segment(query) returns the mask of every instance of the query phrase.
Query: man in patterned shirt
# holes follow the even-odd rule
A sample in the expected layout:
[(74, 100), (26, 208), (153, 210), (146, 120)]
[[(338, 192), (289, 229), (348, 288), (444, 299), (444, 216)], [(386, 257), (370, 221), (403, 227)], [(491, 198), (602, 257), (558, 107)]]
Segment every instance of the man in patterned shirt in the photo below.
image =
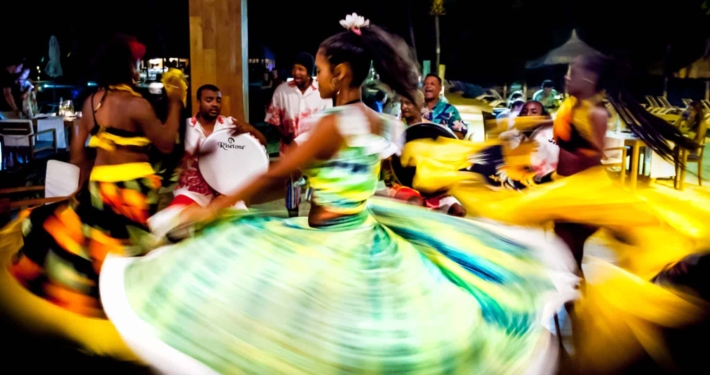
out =
[(433, 123), (445, 126), (449, 128), (456, 134), (459, 139), (464, 139), (468, 131), (467, 125), (462, 120), (458, 111), (453, 105), (449, 104), (441, 98), (443, 83), (440, 77), (433, 73), (426, 76), (424, 82), (424, 96), (426, 105), (422, 110), (423, 118)]
[[(307, 131), (304, 119), (313, 114), (333, 106), (332, 100), (321, 98), (318, 89), (318, 84), (313, 78), (314, 60), (313, 56), (307, 53), (299, 53), (292, 68), (293, 81), (285, 82), (278, 86), (275, 91), (264, 121), (277, 127), (281, 135), (281, 142), (280, 153), (282, 157), (295, 138)], [(301, 192), (301, 177), (293, 174), (288, 181), (286, 204), (290, 217), (298, 216), (298, 210)]]

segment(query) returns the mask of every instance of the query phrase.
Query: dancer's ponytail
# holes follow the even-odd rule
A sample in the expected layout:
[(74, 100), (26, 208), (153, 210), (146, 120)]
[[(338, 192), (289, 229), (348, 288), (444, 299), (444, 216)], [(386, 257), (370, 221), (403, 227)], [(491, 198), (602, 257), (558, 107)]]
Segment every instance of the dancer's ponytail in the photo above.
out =
[(620, 111), (625, 111), (630, 119), (628, 126), (633, 133), (642, 140), (652, 150), (667, 160), (681, 163), (669, 142), (683, 149), (695, 151), (699, 146), (691, 139), (686, 137), (675, 127), (664, 120), (650, 113), (636, 101), (626, 87), (627, 78), (630, 71), (626, 66), (620, 64), (613, 59), (600, 55), (593, 55), (584, 57), (583, 62), (586, 69), (598, 73), (597, 90), (606, 92), (606, 98)]
[(379, 76), (379, 80), (395, 92), (405, 97), (414, 103), (418, 102), (416, 93), (419, 85), (419, 71), (411, 50), (403, 39), (391, 34), (376, 26), (368, 25), (360, 28), (352, 27), (327, 39), (320, 45), (320, 49), (333, 66), (343, 63), (348, 63), (351, 67), (353, 76), (352, 87), (359, 87), (366, 79), (372, 62)]

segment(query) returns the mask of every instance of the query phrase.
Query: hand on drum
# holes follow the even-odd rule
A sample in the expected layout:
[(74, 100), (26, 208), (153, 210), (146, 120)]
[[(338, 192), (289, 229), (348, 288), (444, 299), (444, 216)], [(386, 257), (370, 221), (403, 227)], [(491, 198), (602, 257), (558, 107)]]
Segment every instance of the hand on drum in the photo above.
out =
[(239, 121), (235, 118), (230, 116), (229, 118), (232, 123), (234, 127), (233, 131), (232, 136), (235, 136), (246, 133), (250, 134), (256, 138), (262, 145), (266, 145), (266, 140), (262, 133), (257, 130), (254, 126), (248, 123)]

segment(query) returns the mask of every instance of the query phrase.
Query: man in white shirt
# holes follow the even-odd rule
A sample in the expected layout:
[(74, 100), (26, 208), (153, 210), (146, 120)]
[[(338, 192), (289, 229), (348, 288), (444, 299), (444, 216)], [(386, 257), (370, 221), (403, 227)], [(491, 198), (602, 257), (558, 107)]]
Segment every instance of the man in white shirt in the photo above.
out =
[(243, 122), (239, 122), (231, 117), (221, 116), (221, 102), (222, 96), (220, 91), (216, 86), (208, 84), (200, 87), (197, 91), (197, 102), (199, 106), (199, 111), (195, 116), (188, 120), (185, 136), (185, 155), (183, 159), (181, 172), (174, 193), (175, 197), (170, 206), (197, 204), (204, 207), (219, 195), (205, 181), (198, 168), (198, 156), (200, 147), (208, 136), (214, 132), (224, 129), (234, 129), (235, 134), (249, 133), (258, 139), (262, 144), (266, 144), (266, 138), (251, 125)]
[[(318, 89), (318, 84), (313, 78), (314, 60), (313, 56), (307, 53), (299, 53), (292, 68), (293, 81), (285, 82), (278, 86), (275, 91), (264, 121), (277, 127), (281, 135), (281, 142), (280, 153), (282, 157), (295, 138), (308, 131), (304, 120), (313, 114), (333, 106), (332, 100), (321, 98)], [(298, 216), (298, 209), (300, 201), (301, 189), (300, 176), (294, 174), (289, 178), (286, 202), (290, 217)]]

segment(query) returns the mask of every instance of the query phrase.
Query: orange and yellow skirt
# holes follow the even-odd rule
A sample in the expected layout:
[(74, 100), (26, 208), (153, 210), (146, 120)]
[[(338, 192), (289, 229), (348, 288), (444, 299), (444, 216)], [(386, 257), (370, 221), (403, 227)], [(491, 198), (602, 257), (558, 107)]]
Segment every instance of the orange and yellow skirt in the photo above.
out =
[(104, 356), (133, 361), (138, 360), (125, 345), (111, 323), (105, 317), (99, 297), (99, 276), (105, 256), (110, 253), (134, 256), (145, 252), (140, 240), (147, 231), (146, 221), (156, 211), (161, 183), (149, 163), (132, 163), (128, 164), (94, 167), (88, 182), (76, 195), (68, 200), (22, 212), (19, 218), (0, 231), (0, 303), (4, 318), (29, 334), (63, 339), (78, 346), (81, 350)]

